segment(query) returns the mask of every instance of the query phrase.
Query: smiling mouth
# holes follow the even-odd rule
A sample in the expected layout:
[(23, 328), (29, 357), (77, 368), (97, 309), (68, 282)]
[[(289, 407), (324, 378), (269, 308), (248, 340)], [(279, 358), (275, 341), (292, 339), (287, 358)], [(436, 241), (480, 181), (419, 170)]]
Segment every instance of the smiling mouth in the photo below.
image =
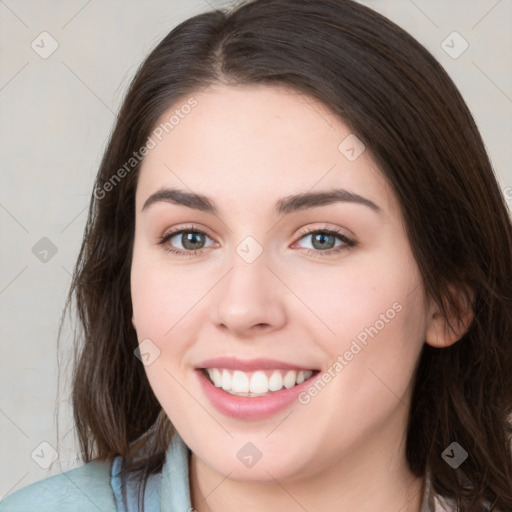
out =
[(265, 396), (282, 390), (291, 388), (302, 383), (318, 374), (320, 370), (298, 370), (282, 369), (260, 370), (249, 372), (224, 368), (202, 368), (201, 370), (208, 380), (215, 386), (232, 395), (247, 397), (252, 397)]

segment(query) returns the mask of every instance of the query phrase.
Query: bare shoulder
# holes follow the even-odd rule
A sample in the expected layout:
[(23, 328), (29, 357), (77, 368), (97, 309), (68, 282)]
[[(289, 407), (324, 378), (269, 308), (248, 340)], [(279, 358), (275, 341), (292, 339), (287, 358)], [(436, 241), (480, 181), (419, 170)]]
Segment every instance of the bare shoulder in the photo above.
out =
[(83, 466), (52, 476), (31, 484), (9, 495), (0, 502), (0, 512), (74, 512), (78, 510), (82, 512), (94, 511), (111, 512), (117, 511), (114, 495), (110, 483), (110, 472), (111, 464), (106, 462), (92, 461)]

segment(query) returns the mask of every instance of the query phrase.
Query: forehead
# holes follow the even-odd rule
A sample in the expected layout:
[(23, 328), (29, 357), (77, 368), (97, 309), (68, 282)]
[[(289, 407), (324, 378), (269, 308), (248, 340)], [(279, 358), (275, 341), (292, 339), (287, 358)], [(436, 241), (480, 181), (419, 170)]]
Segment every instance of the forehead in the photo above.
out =
[(184, 98), (170, 108), (160, 117), (151, 135), (154, 145), (142, 162), (137, 191), (137, 207), (139, 211), (146, 196), (163, 187), (177, 187), (219, 198), (219, 203), (239, 200), (247, 205), (262, 207), (265, 200), (273, 203), (277, 197), (316, 189), (342, 188), (378, 199), (383, 209), (396, 209), (392, 195), (381, 173), (366, 149), (354, 160), (354, 152), (346, 152), (348, 146), (353, 146), (358, 153), (363, 148), (345, 123), (317, 99), (289, 89), (255, 85), (245, 86), (216, 85)]

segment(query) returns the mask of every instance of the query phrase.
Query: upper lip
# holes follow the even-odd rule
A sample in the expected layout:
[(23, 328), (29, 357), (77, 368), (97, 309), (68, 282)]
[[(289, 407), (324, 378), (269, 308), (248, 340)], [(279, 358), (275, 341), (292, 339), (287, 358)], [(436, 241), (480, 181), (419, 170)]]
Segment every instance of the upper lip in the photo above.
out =
[(200, 362), (196, 367), (197, 369), (210, 368), (221, 368), (244, 371), (264, 370), (268, 369), (313, 370), (313, 368), (291, 363), (287, 363), (282, 361), (264, 358), (248, 359), (244, 360), (231, 357), (219, 357)]

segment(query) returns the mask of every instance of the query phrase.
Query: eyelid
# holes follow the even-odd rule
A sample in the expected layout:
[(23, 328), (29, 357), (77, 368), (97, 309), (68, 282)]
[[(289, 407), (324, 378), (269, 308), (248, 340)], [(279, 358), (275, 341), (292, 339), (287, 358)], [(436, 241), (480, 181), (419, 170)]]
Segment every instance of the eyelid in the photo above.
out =
[(329, 232), (334, 233), (354, 242), (355, 244), (355, 240), (352, 234), (347, 234), (345, 229), (335, 226), (331, 226), (324, 223), (320, 225), (315, 227), (304, 227), (299, 229), (298, 232), (302, 236), (314, 233), (321, 232)]
[(181, 225), (167, 229), (162, 235), (158, 235), (157, 238), (159, 240), (162, 238), (166, 238), (170, 236), (178, 234), (182, 232), (195, 232), (207, 235), (210, 239), (214, 240), (214, 237), (211, 236), (206, 228), (202, 226), (198, 225), (186, 224), (188, 225)]

